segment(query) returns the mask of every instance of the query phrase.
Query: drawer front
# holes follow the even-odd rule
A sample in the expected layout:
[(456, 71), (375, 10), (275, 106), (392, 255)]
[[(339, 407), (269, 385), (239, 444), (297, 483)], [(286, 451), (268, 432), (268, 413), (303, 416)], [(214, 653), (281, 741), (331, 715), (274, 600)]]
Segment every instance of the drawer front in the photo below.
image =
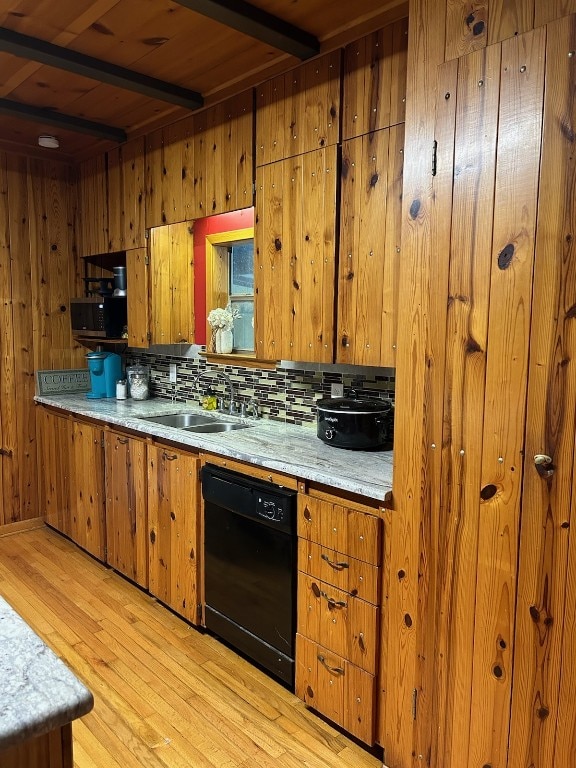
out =
[(299, 569), (311, 576), (370, 603), (379, 605), (380, 568), (321, 546), (316, 543), (299, 538), (298, 548), (298, 557)]
[(341, 657), (307, 638), (297, 633), (296, 644), (296, 695), (306, 703), (345, 729), (357, 738), (370, 745), (374, 744), (375, 702), (375, 677), (356, 667)]
[(355, 665), (373, 675), (376, 671), (378, 608), (305, 574), (299, 572), (298, 585), (298, 632), (350, 661)]
[(304, 494), (298, 494), (298, 537), (319, 544), (328, 549), (374, 565), (380, 565), (382, 542), (382, 520), (374, 515), (350, 509), (340, 505), (320, 500)]

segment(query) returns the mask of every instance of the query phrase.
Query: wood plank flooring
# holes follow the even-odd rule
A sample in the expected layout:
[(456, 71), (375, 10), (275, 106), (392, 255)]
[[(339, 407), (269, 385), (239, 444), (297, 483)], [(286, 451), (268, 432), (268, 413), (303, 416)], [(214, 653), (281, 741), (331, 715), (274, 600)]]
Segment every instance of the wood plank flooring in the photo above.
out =
[(73, 724), (75, 768), (283, 768), (380, 768), (381, 762), (314, 715), (292, 694), (207, 634), (199, 632), (111, 570), (104, 567), (51, 529), (43, 527), (0, 537), (0, 593), (57, 654), (64, 659), (95, 695), (95, 710)]

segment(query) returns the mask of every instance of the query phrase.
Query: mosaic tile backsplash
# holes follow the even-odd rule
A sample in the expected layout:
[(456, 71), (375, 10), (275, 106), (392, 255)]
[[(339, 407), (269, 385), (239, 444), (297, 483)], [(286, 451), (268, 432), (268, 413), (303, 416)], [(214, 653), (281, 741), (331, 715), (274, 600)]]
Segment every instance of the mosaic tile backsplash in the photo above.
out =
[[(302, 425), (313, 425), (316, 420), (316, 400), (330, 396), (332, 383), (342, 383), (346, 396), (352, 388), (360, 398), (380, 398), (394, 401), (394, 371), (390, 369), (358, 369), (358, 374), (353, 370), (342, 373), (328, 366), (321, 370), (298, 369), (279, 366), (272, 369), (213, 364), (202, 358), (184, 358), (157, 354), (131, 349), (126, 356), (126, 363), (130, 365), (136, 363), (150, 366), (151, 376), (151, 395), (172, 398), (177, 402), (198, 403), (209, 386), (214, 390), (219, 398), (227, 398), (227, 389), (223, 380), (217, 379), (211, 382), (207, 374), (200, 382), (196, 380), (199, 374), (223, 371), (233, 382), (235, 399), (239, 402), (257, 399), (261, 417)], [(169, 366), (172, 362), (177, 364), (177, 381), (176, 385), (169, 383)]]

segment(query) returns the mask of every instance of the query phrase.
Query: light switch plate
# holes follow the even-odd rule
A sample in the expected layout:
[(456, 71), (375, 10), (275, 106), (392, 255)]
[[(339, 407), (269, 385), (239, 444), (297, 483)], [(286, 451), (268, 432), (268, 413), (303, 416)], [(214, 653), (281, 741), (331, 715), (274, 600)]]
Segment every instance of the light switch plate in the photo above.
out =
[(339, 383), (331, 383), (331, 397), (336, 398), (343, 397), (344, 392), (344, 388), (343, 384)]
[(177, 364), (173, 363), (169, 363), (169, 382), (174, 384), (177, 383)]

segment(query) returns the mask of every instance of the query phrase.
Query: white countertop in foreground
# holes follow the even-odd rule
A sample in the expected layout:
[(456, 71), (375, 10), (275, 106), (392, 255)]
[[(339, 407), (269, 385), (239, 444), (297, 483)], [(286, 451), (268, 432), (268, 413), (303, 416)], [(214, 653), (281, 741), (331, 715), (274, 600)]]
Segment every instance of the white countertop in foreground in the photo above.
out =
[(0, 751), (7, 748), (60, 727), (88, 713), (93, 708), (93, 695), (44, 643), (2, 597), (0, 597)]
[[(316, 426), (304, 427), (281, 423), (266, 419), (248, 420), (254, 427), (217, 434), (196, 433), (143, 421), (142, 417), (184, 411), (203, 413), (197, 406), (157, 398), (144, 401), (106, 399), (89, 401), (83, 394), (36, 396), (37, 402), (63, 409), (77, 415), (91, 418), (191, 447), (250, 463), (381, 501), (392, 488), (393, 451), (353, 451), (336, 448), (325, 444), (316, 435)], [(235, 418), (221, 415), (220, 418)]]

